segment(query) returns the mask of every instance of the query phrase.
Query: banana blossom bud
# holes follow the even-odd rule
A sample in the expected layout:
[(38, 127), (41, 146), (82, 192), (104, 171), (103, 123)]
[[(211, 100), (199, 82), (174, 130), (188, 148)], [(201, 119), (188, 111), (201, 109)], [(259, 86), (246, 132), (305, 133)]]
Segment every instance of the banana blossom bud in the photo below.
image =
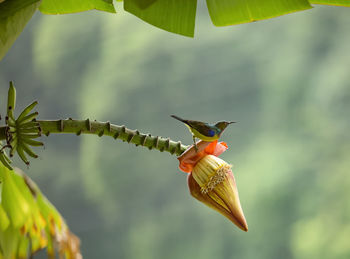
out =
[(193, 146), (187, 150), (178, 158), (180, 162), (179, 168), (184, 172), (189, 173), (188, 180), (189, 191), (192, 196), (223, 215), (244, 231), (248, 231), (248, 226), (242, 210), (234, 177), (230, 165), (223, 160), (217, 157), (228, 148), (225, 142), (218, 143), (217, 141), (209, 142), (200, 141), (197, 145), (198, 150), (197, 153)]

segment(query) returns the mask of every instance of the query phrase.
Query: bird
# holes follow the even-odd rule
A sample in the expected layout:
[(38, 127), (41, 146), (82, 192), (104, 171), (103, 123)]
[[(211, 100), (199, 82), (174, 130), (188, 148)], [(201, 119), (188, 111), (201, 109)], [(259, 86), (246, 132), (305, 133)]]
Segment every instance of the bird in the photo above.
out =
[(196, 138), (209, 142), (219, 139), (221, 135), (228, 125), (232, 124), (237, 122), (233, 121), (220, 121), (214, 124), (211, 124), (199, 121), (183, 119), (175, 115), (170, 116), (182, 122), (188, 127), (191, 132), (193, 136), (193, 140), (196, 151), (197, 151), (196, 140)]

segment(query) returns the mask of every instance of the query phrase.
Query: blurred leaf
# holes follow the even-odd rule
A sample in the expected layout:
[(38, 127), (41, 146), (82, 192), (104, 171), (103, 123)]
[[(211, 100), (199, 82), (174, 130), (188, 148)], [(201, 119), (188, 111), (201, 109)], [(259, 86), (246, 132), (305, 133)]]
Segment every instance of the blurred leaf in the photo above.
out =
[(21, 192), (13, 181), (12, 172), (6, 168), (6, 169), (1, 165), (0, 171), (3, 175), (4, 182), (2, 192), (2, 205), (4, 209), (7, 213), (10, 219), (12, 225), (16, 228), (18, 228), (24, 225), (26, 221), (29, 214), (29, 209), (30, 211), (29, 205), (23, 196)]
[(350, 1), (348, 0), (309, 0), (310, 3), (315, 4), (331, 5), (344, 6), (350, 7)]
[(293, 12), (299, 11), (307, 9), (312, 8), (307, 0), (268, 0), (264, 1), (248, 0), (207, 0), (207, 4), (210, 16), (214, 25), (219, 26), (223, 26), (244, 23), (270, 18)]
[(21, 236), (19, 233), (19, 231), (10, 226), (4, 231), (0, 231), (0, 250), (3, 254), (3, 258), (5, 259), (10, 258), (16, 258), (17, 250), (18, 243)]
[(28, 258), (28, 254), (29, 240), (26, 236), (21, 236), (18, 242), (17, 256), (16, 258), (20, 259), (24, 259)]
[(38, 187), (22, 172), (16, 172), (8, 169), (0, 164), (0, 176), (2, 188), (1, 196), (2, 200), (0, 204), (0, 250), (5, 258), (28, 258), (29, 248), (31, 249), (30, 254), (33, 254), (39, 250), (47, 247), (49, 256), (54, 256), (54, 248), (53, 243), (57, 244), (57, 248), (62, 258), (81, 258), (80, 249), (80, 240), (73, 234), (69, 230), (63, 219), (52, 204), (43, 196)]
[(22, 31), (27, 23), (34, 13), (40, 3), (40, 0), (8, 0), (0, 3), (0, 60), (1, 60), (19, 35)]
[(194, 35), (195, 21), (197, 1), (198, 0), (149, 0), (145, 2), (144, 0), (124, 0), (124, 9), (129, 12), (133, 14), (146, 22), (165, 30), (183, 35), (193, 37)]
[(9, 220), (7, 215), (5, 211), (1, 205), (0, 203), (0, 231), (5, 231), (7, 228), (9, 224)]
[(115, 13), (115, 9), (111, 0), (58, 0), (43, 0), (39, 8), (40, 11), (45, 14), (63, 14), (81, 12), (95, 9), (97, 10), (104, 11), (112, 13)]

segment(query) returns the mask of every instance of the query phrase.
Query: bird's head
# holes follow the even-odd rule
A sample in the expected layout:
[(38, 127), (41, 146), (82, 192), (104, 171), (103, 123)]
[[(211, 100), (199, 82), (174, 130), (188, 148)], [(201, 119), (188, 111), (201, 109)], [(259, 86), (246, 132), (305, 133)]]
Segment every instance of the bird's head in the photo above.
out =
[(222, 121), (218, 122), (214, 125), (222, 131), (230, 124), (235, 123), (236, 123), (235, 121)]

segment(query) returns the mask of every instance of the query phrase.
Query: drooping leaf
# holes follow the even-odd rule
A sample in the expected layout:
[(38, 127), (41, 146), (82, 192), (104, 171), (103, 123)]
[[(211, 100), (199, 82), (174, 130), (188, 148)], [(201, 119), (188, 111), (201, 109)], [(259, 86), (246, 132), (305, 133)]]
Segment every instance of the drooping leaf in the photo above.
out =
[(1, 166), (0, 170), (2, 170), (3, 180), (4, 181), (2, 191), (2, 205), (4, 209), (7, 213), (12, 225), (16, 228), (18, 228), (24, 225), (30, 213), (30, 209), (29, 205), (26, 200), (23, 196), (21, 190), (17, 186), (12, 176), (12, 171), (9, 171), (8, 169)]
[(25, 26), (36, 10), (39, 4), (40, 4), (40, 0), (7, 0), (0, 3), (0, 60), (1, 60), (19, 35), (23, 30)]
[(266, 19), (278, 16), (285, 14), (312, 8), (307, 0), (267, 0), (263, 1), (257, 0), (207, 0), (207, 4), (209, 13), (211, 18), (214, 25), (219, 26), (224, 26), (243, 23), (251, 22), (259, 20)]
[(39, 8), (40, 11), (45, 14), (64, 14), (73, 13), (91, 10), (95, 9), (97, 10), (104, 11), (112, 13), (115, 13), (115, 9), (113, 5), (112, 0), (43, 0)]
[(80, 241), (75, 235), (71, 233), (63, 218), (56, 209), (46, 198), (32, 180), (22, 172), (17, 169), (16, 172), (7, 168), (0, 164), (0, 194), (1, 198), (0, 207), (0, 258), (25, 258), (46, 247), (50, 258), (54, 257), (56, 247), (61, 256), (60, 258), (81, 258), (79, 245)]
[(10, 222), (8, 217), (6, 213), (1, 204), (0, 205), (0, 231), (5, 231), (9, 225)]
[(1, 247), (0, 251), (2, 252), (3, 256), (4, 257), (0, 257), (1, 259), (10, 258), (16, 258), (18, 244), (21, 236), (16, 229), (11, 226), (10, 226), (4, 231), (0, 231), (0, 241)]
[(24, 259), (28, 258), (28, 248), (30, 244), (30, 240), (25, 236), (21, 236), (18, 242), (17, 255), (16, 259), (17, 258), (20, 259)]
[(187, 36), (193, 37), (194, 33), (197, 2), (197, 0), (128, 0), (124, 0), (124, 9), (129, 12), (133, 14), (146, 22), (165, 30)]
[(310, 3), (315, 4), (329, 5), (344, 6), (350, 7), (350, 1), (348, 0), (309, 0)]

